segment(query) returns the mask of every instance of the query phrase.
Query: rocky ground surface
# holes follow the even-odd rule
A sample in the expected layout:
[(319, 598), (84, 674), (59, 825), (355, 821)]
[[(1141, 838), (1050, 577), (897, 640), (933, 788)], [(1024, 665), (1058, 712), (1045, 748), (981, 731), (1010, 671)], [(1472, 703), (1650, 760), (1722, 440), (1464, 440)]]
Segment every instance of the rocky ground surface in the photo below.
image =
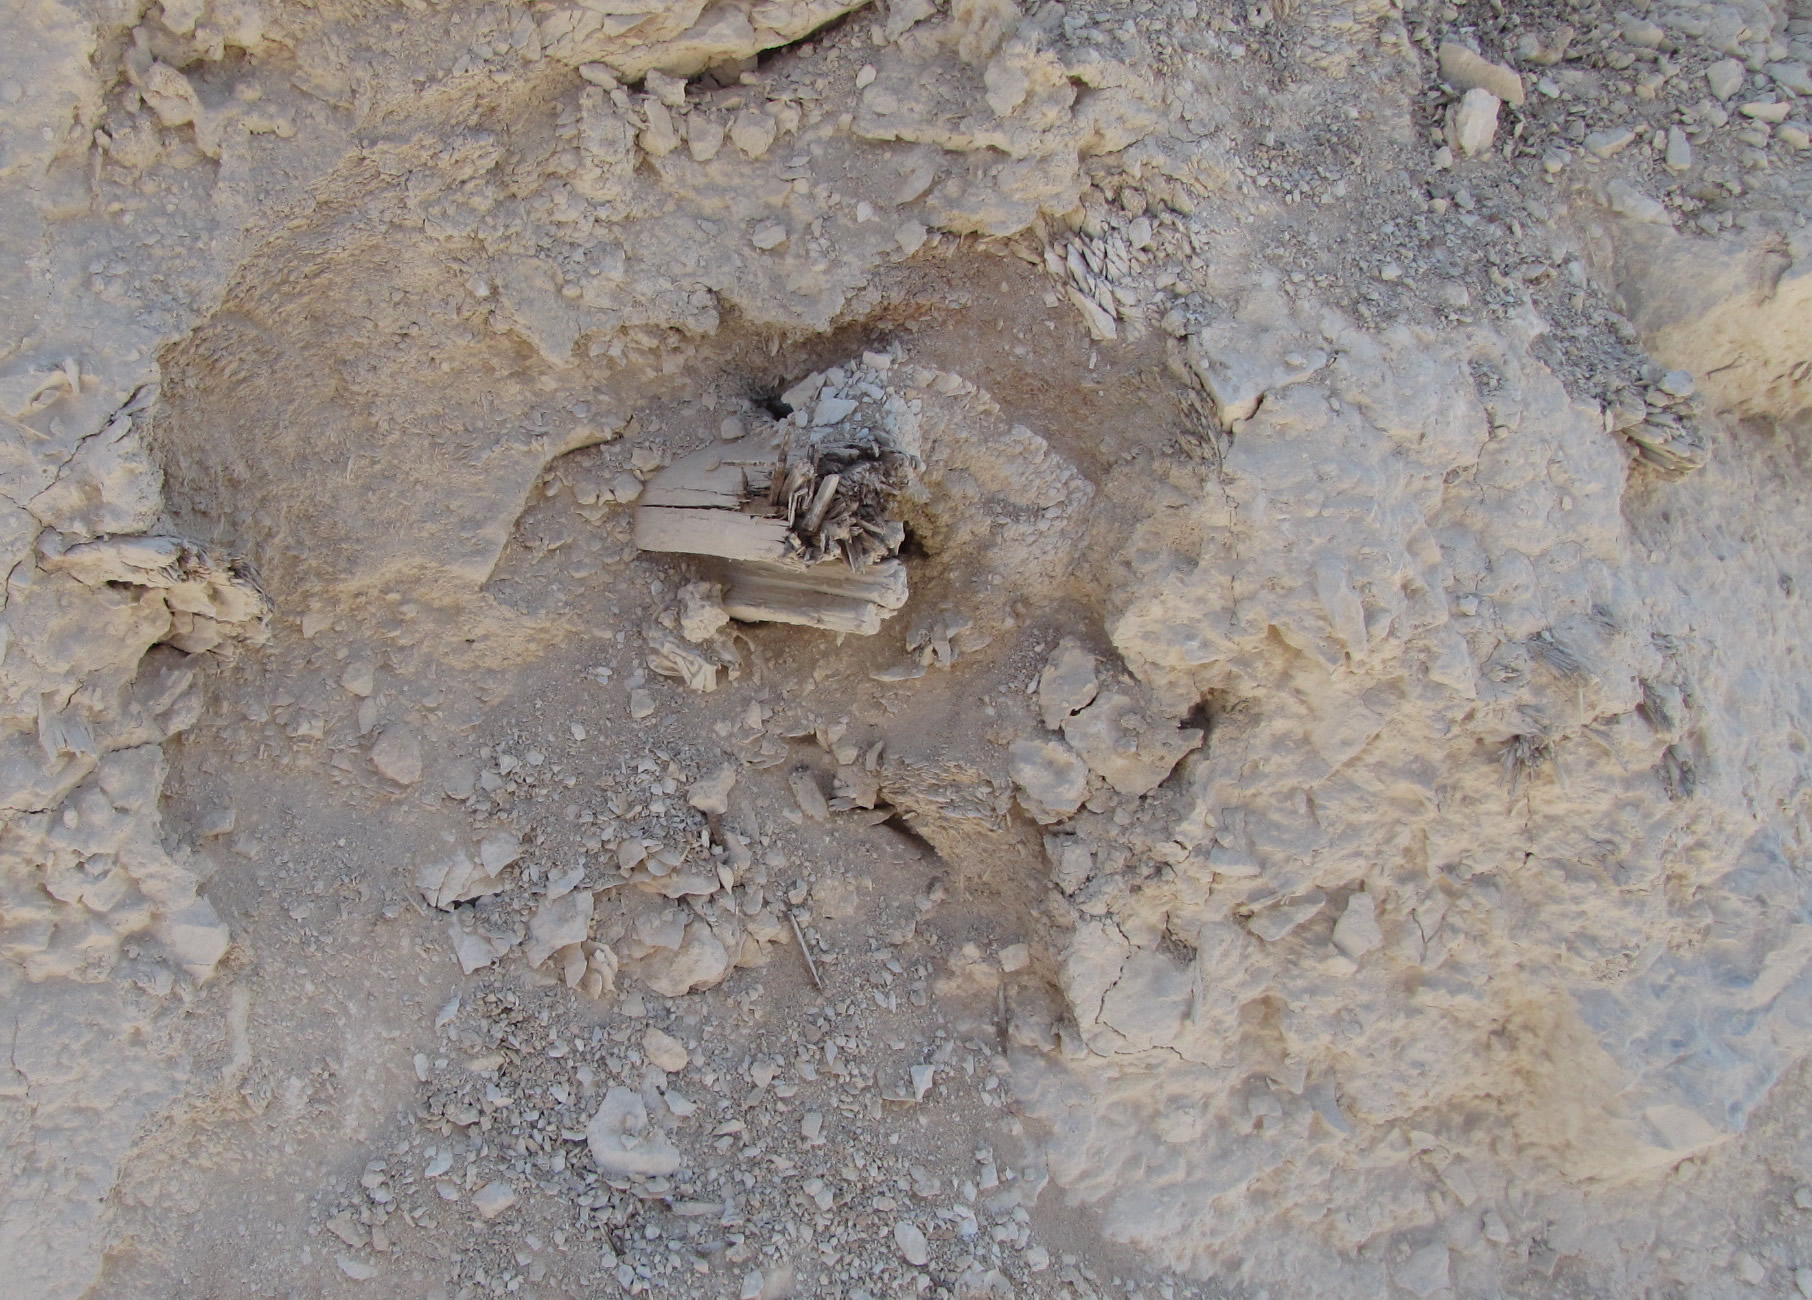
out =
[[(30, 1296), (1164, 1297), (1812, 1294), (1812, 923), (1805, 583), (1812, 580), (1812, 11), (1798, 1), (1517, 4), (1018, 0), (22, 1), (0, 20), (0, 702), (1, 1258)], [(873, 637), (730, 619), (714, 559), (636, 547), (637, 502), (665, 466), (736, 457), (779, 437), (884, 449), (910, 468), (882, 504), (911, 595)]]

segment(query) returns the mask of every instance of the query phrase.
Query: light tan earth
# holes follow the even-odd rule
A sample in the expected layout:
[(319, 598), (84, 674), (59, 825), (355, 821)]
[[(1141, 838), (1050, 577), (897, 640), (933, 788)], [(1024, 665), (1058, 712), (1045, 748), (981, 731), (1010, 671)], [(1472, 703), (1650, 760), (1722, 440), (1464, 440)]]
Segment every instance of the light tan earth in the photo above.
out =
[[(1812, 896), (1808, 892), (1808, 411), (1812, 409), (1812, 11), (1792, 4), (1482, 5), (544, 0), (534, 4), (22, 0), (0, 22), (0, 537), (8, 573), (0, 654), (0, 976), (10, 1071), (0, 1071), (0, 1291), (25, 1296), (970, 1297), (1812, 1295)], [(752, 446), (778, 429), (880, 440), (916, 462), (898, 502), (911, 599), (871, 637), (723, 620), (710, 559), (636, 550), (635, 500), (660, 468), (702, 448)]]

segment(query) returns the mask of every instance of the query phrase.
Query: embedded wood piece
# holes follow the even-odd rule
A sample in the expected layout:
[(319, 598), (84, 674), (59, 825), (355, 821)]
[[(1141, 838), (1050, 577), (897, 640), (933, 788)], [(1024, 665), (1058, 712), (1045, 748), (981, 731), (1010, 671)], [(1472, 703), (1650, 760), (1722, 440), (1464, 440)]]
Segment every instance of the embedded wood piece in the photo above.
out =
[(779, 561), (787, 555), (789, 530), (785, 519), (755, 516), (732, 509), (647, 507), (638, 507), (635, 526), (635, 543), (642, 550), (699, 554), (744, 561)]
[(658, 472), (645, 486), (639, 503), (644, 507), (661, 507), (738, 509), (765, 496), (777, 464), (778, 452), (772, 447), (715, 444), (685, 456)]
[[(723, 608), (731, 617), (746, 622), (777, 622), (866, 635), (877, 634), (884, 619), (906, 604), (908, 574), (899, 559), (870, 559), (898, 547), (905, 533), (899, 522), (883, 518), (885, 482), (872, 480), (879, 466), (858, 463), (853, 481), (847, 468), (818, 473), (811, 458), (792, 462), (787, 490), (776, 493), (784, 438), (710, 445), (671, 463), (645, 484), (636, 509), (635, 542), (640, 549), (718, 557), (727, 561), (722, 576), (727, 588)], [(847, 501), (839, 493), (855, 483)]]
[(741, 563), (728, 570), (724, 610), (736, 619), (746, 622), (778, 622), (862, 635), (878, 634), (883, 620), (904, 605), (909, 591), (904, 563), (888, 559), (857, 573), (840, 564), (824, 564), (805, 567), (764, 563)]

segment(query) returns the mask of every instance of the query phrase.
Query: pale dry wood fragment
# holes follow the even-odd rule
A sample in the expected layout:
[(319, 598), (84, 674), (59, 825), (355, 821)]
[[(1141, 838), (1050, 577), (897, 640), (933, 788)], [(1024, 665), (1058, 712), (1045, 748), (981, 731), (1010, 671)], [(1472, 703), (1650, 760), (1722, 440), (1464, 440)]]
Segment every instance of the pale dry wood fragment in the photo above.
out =
[(787, 554), (789, 531), (784, 519), (764, 518), (729, 509), (697, 508), (639, 507), (635, 527), (635, 543), (642, 550), (703, 554), (734, 560), (778, 561)]
[(729, 572), (724, 608), (734, 618), (746, 622), (779, 622), (864, 635), (876, 635), (884, 618), (904, 605), (908, 592), (906, 569), (902, 562), (890, 559), (856, 573), (837, 563), (803, 567), (767, 564), (738, 566)]

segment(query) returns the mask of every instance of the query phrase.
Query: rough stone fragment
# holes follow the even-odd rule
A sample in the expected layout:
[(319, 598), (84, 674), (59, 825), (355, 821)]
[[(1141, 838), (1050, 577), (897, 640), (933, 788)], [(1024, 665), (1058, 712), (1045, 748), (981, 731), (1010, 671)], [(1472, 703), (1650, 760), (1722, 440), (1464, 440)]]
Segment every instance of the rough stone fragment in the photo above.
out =
[(592, 1158), (603, 1173), (620, 1176), (639, 1175), (652, 1177), (670, 1175), (681, 1169), (682, 1156), (661, 1128), (651, 1123), (643, 1097), (627, 1088), (613, 1085), (588, 1125), (586, 1136)]
[(458, 918), (449, 919), (449, 935), (456, 957), (464, 973), (469, 974), (491, 964), (508, 950), (507, 946), (484, 935), (462, 928)]
[(370, 757), (374, 768), (385, 778), (401, 786), (411, 786), (420, 780), (423, 770), (423, 760), (420, 742), (412, 730), (398, 724), (393, 724), (380, 733), (372, 748)]
[(516, 1193), (508, 1183), (501, 1181), (491, 1181), (474, 1194), (472, 1203), (480, 1218), (488, 1223), (516, 1204)]
[(1188, 1011), (1195, 987), (1194, 971), (1163, 952), (1136, 951), (1126, 959), (1115, 982), (1102, 999), (1100, 1019), (1124, 1036), (1134, 1049), (1166, 1045), (1174, 1041)]
[(693, 782), (688, 789), (688, 803), (694, 808), (709, 815), (721, 815), (727, 812), (729, 794), (738, 779), (739, 765), (733, 762), (722, 764), (712, 775)]
[(519, 859), (522, 849), (520, 838), (512, 832), (499, 830), (487, 835), (480, 845), (479, 860), (486, 874), (494, 877)]
[(686, 78), (667, 74), (659, 70), (650, 70), (643, 81), (646, 91), (654, 96), (660, 104), (671, 109), (683, 109), (686, 103)]
[(1451, 135), (1454, 146), (1468, 156), (1479, 156), (1488, 151), (1495, 137), (1501, 100), (1489, 91), (1475, 88), (1467, 91), (1453, 112)]
[(1582, 143), (1586, 151), (1601, 159), (1610, 159), (1634, 141), (1636, 133), (1628, 127), (1616, 127), (1592, 132), (1586, 135)]
[(1804, 97), (1812, 96), (1812, 72), (1806, 63), (1777, 62), (1768, 64), (1766, 69), (1772, 79), (1783, 89), (1795, 95)]
[(643, 973), (644, 981), (654, 992), (667, 997), (676, 997), (720, 982), (730, 969), (729, 954), (712, 930), (701, 921), (694, 921), (686, 926), (680, 945), (670, 956), (651, 958)]
[(464, 848), (458, 848), (442, 859), (423, 864), (416, 872), (415, 882), (430, 905), (442, 909), (450, 908), (456, 903), (500, 891), (501, 884), (490, 878), (495, 874), (483, 871)]
[(1666, 167), (1672, 171), (1681, 172), (1691, 169), (1693, 161), (1693, 151), (1691, 143), (1685, 132), (1677, 126), (1670, 126), (1667, 133), (1664, 160)]
[(1020, 801), (1030, 815), (1042, 823), (1056, 822), (1073, 814), (1087, 796), (1089, 767), (1068, 745), (1056, 740), (1021, 740), (1013, 743), (1008, 750), (1009, 771), (1020, 792)]
[(1609, 183), (1606, 191), (1612, 210), (1639, 222), (1657, 225), (1671, 225), (1671, 217), (1664, 205), (1626, 181), (1619, 179)]
[(1743, 84), (1746, 77), (1746, 70), (1741, 62), (1732, 57), (1710, 64), (1705, 70), (1707, 83), (1713, 95), (1721, 100), (1729, 99)]
[(829, 815), (829, 806), (815, 772), (807, 766), (801, 765), (794, 768), (789, 776), (789, 783), (800, 811), (811, 821), (825, 821)]
[(1127, 695), (1113, 693), (1100, 697), (1062, 725), (1065, 738), (1092, 770), (1103, 776), (1118, 793), (1141, 796), (1158, 787), (1185, 755), (1201, 746), (1205, 734), (1197, 728), (1178, 728), (1169, 722), (1150, 720)]
[(695, 644), (707, 643), (731, 621), (724, 607), (724, 588), (722, 583), (700, 581), (684, 584), (679, 593), (679, 621), (681, 636)]
[(166, 916), (156, 929), (168, 955), (199, 983), (208, 979), (231, 943), (230, 931), (207, 899), (197, 899), (185, 907)]
[(1072, 638), (1065, 638), (1052, 654), (1040, 675), (1037, 692), (1041, 716), (1045, 726), (1052, 730), (1059, 730), (1069, 717), (1092, 702), (1097, 694), (1096, 658)]
[(904, 1259), (913, 1267), (925, 1267), (929, 1261), (929, 1244), (922, 1230), (909, 1220), (902, 1219), (895, 1223), (893, 1231), (894, 1241)]
[(661, 158), (673, 152), (680, 144), (681, 140), (668, 107), (652, 97), (644, 99), (644, 111), (648, 122), (638, 136), (638, 142), (643, 151), (653, 158)]
[(578, 890), (543, 902), (531, 919), (529, 925), (529, 939), (524, 955), (532, 968), (540, 965), (557, 950), (584, 942), (588, 938), (593, 911), (594, 897), (590, 891)]
[(766, 154), (777, 134), (777, 126), (772, 118), (758, 110), (750, 109), (739, 114), (732, 122), (729, 129), (729, 135), (733, 144), (750, 159), (758, 159)]
[(1350, 896), (1340, 919), (1335, 925), (1332, 935), (1332, 943), (1343, 955), (1355, 961), (1382, 943), (1383, 937), (1375, 916), (1375, 898), (1368, 892), (1357, 892)]
[(695, 161), (706, 162), (715, 157), (721, 149), (726, 129), (724, 122), (705, 114), (694, 114), (687, 121), (687, 150)]
[(1501, 101), (1520, 108), (1525, 102), (1525, 92), (1521, 77), (1512, 69), (1490, 61), (1464, 45), (1449, 41), (1441, 44), (1438, 55), (1441, 78), (1461, 93), (1476, 89), (1484, 90)]
[(204, 112), (200, 99), (193, 86), (181, 72), (161, 62), (154, 62), (140, 80), (139, 90), (146, 103), (156, 115), (160, 124), (166, 128), (173, 128), (198, 122)]
[(857, 403), (850, 399), (828, 394), (821, 397), (813, 410), (812, 421), (813, 427), (827, 427), (839, 424), (856, 410)]
[[(1298, 332), (1288, 329), (1256, 330), (1234, 323), (1219, 323), (1206, 327), (1188, 338), (1189, 363), (1207, 390), (1221, 426), (1230, 427), (1253, 416), (1269, 392), (1306, 381), (1327, 366), (1331, 358), (1326, 349), (1308, 344)], [(1276, 306), (1274, 302), (1261, 298), (1255, 305), (1263, 310)]]
[(374, 1279), (378, 1274), (378, 1270), (373, 1266), (346, 1254), (338, 1254), (335, 1261), (337, 1266), (346, 1277), (354, 1281), (364, 1281)]
[(689, 1062), (689, 1056), (686, 1048), (681, 1042), (659, 1029), (651, 1027), (644, 1032), (642, 1043), (643, 1055), (648, 1062), (669, 1074), (677, 1073), (685, 1069)]
[(1302, 897), (1274, 905), (1255, 914), (1247, 926), (1252, 933), (1267, 942), (1276, 942), (1318, 913), (1325, 904), (1325, 896), (1318, 890)]

